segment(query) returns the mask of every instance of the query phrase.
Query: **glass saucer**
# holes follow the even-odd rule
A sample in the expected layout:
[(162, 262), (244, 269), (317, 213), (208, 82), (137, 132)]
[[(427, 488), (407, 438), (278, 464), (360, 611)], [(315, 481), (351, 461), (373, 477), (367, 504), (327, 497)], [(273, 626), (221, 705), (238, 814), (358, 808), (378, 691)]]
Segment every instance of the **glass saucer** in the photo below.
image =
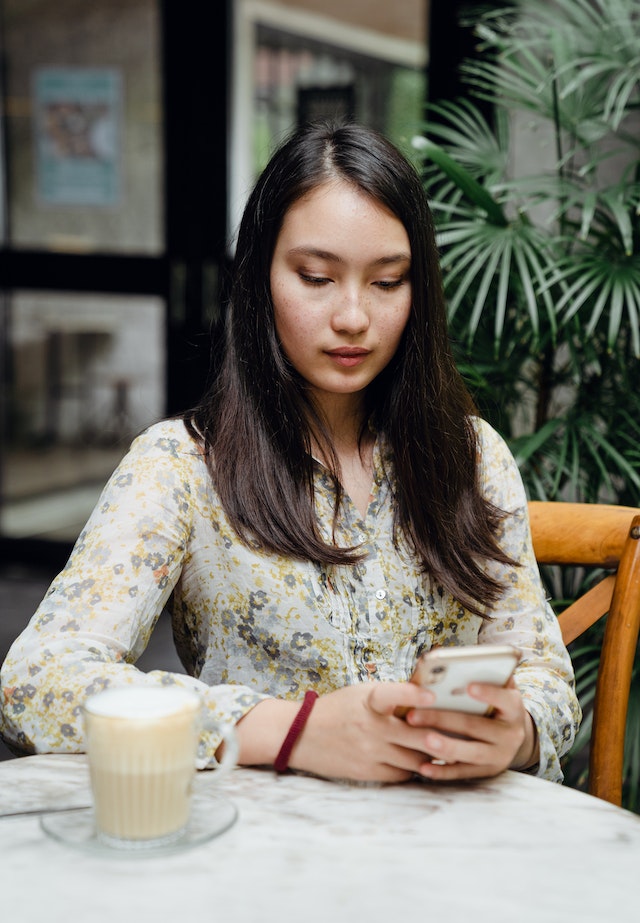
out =
[(223, 796), (211, 796), (193, 795), (191, 818), (183, 833), (170, 842), (161, 844), (153, 843), (147, 846), (139, 844), (130, 847), (109, 844), (99, 839), (96, 833), (93, 808), (85, 808), (45, 815), (40, 818), (40, 825), (48, 836), (65, 845), (84, 852), (113, 857), (130, 858), (162, 856), (184, 851), (205, 843), (226, 831), (235, 823), (238, 813), (235, 805)]

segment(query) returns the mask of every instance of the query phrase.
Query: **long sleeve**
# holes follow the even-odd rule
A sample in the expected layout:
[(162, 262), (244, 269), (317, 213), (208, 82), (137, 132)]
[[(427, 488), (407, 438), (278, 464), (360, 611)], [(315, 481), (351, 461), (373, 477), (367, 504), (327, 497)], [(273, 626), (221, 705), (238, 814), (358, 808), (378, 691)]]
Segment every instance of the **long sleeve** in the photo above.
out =
[(562, 639), (558, 621), (546, 599), (532, 545), (525, 492), (515, 461), (499, 436), (485, 424), (483, 428), (483, 472), (486, 494), (493, 503), (507, 513), (498, 536), (501, 547), (516, 563), (515, 567), (493, 563), (490, 568), (493, 574), (507, 586), (489, 621), (484, 621), (477, 638), (480, 643), (511, 643), (522, 651), (522, 660), (517, 669), (515, 677), (526, 707), (533, 719), (537, 729), (540, 748), (540, 761), (536, 770), (539, 775), (557, 781), (562, 779), (560, 759), (570, 748), (580, 722), (581, 712), (575, 693), (573, 670), (570, 658)]
[[(263, 697), (257, 692), (238, 685), (211, 686), (187, 674), (159, 672), (141, 673), (134, 664), (144, 649), (157, 620), (189, 558), (195, 520), (194, 503), (203, 466), (194, 443), (188, 438), (181, 424), (159, 424), (138, 438), (107, 484), (63, 571), (58, 575), (26, 629), (11, 647), (0, 674), (2, 697), (2, 734), (10, 745), (31, 752), (70, 752), (83, 750), (82, 703), (87, 696), (111, 684), (173, 683), (197, 688), (203, 696), (206, 716), (199, 755), (201, 766), (211, 761), (219, 743), (212, 721), (234, 723)], [(179, 425), (183, 438), (173, 438)]]

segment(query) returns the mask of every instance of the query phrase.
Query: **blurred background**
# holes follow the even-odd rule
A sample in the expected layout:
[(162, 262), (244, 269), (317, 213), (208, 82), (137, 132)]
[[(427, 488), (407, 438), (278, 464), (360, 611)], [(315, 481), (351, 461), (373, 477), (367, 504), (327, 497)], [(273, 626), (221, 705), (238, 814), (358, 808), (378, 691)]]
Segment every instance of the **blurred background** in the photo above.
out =
[[(429, 92), (438, 98), (455, 96), (458, 63), (469, 51), (470, 38), (458, 22), (458, 2), (434, 4), (421, 0), (217, 0), (208, 6), (167, 0), (0, 0), (0, 567), (0, 662), (67, 557), (105, 482), (137, 432), (157, 418), (190, 407), (205, 386), (211, 353), (218, 347), (210, 332), (222, 309), (236, 226), (248, 191), (276, 143), (296, 125), (315, 117), (347, 115), (383, 131), (412, 157), (411, 138), (420, 128)], [(159, 633), (155, 656), (171, 658), (169, 636)]]
[[(210, 327), (219, 314), (235, 230), (248, 190), (276, 144), (292, 127), (311, 118), (344, 114), (380, 129), (411, 154), (410, 139), (419, 129), (429, 84), (439, 83), (438, 97), (450, 95), (464, 39), (457, 24), (455, 2), (445, 11), (431, 10), (428, 0), (264, 0), (218, 0), (208, 10), (171, 0), (58, 0), (0, 0), (0, 116), (0, 384), (0, 541), (1, 563), (63, 564), (104, 483), (135, 434), (158, 417), (187, 408), (203, 390), (212, 347)], [(430, 69), (437, 44), (438, 74)]]

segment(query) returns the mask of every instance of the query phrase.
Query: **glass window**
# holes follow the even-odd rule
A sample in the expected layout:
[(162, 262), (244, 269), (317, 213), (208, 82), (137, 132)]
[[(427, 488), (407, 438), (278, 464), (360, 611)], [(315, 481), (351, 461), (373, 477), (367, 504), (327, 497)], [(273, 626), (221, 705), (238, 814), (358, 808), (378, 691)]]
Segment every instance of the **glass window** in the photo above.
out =
[[(421, 129), (426, 91), (426, 0), (401, 0), (397, 16), (381, 3), (374, 12), (366, 4), (287, 0), (284, 4), (236, 0), (234, 7), (233, 106), (232, 111), (230, 197), (231, 239), (235, 233), (248, 192), (276, 145), (293, 127), (316, 118), (351, 117), (384, 133), (411, 158), (417, 157), (410, 140)], [(416, 32), (415, 23), (423, 26)]]
[(410, 140), (418, 131), (423, 109), (425, 90), (425, 75), (423, 70), (368, 56), (343, 48), (264, 26), (258, 23), (256, 30), (256, 49), (254, 71), (254, 174), (258, 174), (266, 164), (275, 142), (295, 125), (316, 119), (342, 117), (353, 118), (384, 133), (413, 156)]
[(74, 541), (97, 500), (103, 484), (129, 446), (132, 436), (165, 413), (164, 305), (161, 298), (24, 292), (4, 297), (1, 304), (6, 346), (2, 417), (2, 504), (0, 508), (0, 533), (5, 537)]
[(164, 248), (161, 204), (162, 166), (159, 34), (157, 0), (56, 0), (2, 0), (6, 122), (8, 244), (13, 248), (155, 254)]

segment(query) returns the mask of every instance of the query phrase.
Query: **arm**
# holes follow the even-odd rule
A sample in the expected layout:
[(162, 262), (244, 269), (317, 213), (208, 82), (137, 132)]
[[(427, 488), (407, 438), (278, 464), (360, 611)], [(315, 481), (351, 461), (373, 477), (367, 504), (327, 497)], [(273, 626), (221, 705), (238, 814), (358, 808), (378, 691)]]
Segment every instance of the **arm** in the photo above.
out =
[[(322, 696), (318, 699), (304, 728), (293, 749), (289, 764), (291, 768), (327, 777), (363, 781), (396, 782), (406, 781), (421, 770), (427, 758), (424, 729), (410, 725), (393, 714), (398, 704), (415, 709), (423, 709), (433, 702), (431, 693), (411, 683), (376, 683), (348, 686)], [(246, 765), (272, 765), (300, 706), (299, 702), (270, 699), (257, 705), (237, 725), (240, 748), (239, 763)]]
[(502, 547), (520, 566), (514, 567), (492, 564), (495, 575), (507, 586), (491, 621), (482, 624), (479, 642), (511, 643), (520, 648), (524, 654), (515, 674), (515, 682), (536, 729), (539, 751), (536, 770), (539, 775), (557, 781), (563, 779), (559, 760), (570, 748), (581, 719), (580, 707), (576, 698), (573, 667), (562, 638), (557, 618), (547, 602), (532, 544), (525, 491), (515, 462), (504, 442), (489, 428), (485, 434), (485, 488), (491, 500), (508, 513), (498, 537)]
[[(63, 572), (58, 576), (26, 629), (12, 646), (2, 670), (4, 737), (17, 748), (38, 752), (82, 752), (84, 745), (80, 706), (87, 696), (111, 684), (174, 683), (198, 687), (212, 720), (237, 724), (241, 763), (272, 765), (300, 703), (266, 696), (238, 684), (207, 685), (189, 676), (159, 671), (144, 674), (134, 666), (190, 554), (190, 537), (194, 527), (193, 506), (199, 479), (209, 477), (203, 467), (193, 461), (195, 448), (184, 436), (179, 444), (156, 426), (136, 442), (107, 485)], [(348, 687), (322, 695), (292, 756), (290, 766), (328, 776), (372, 780), (406, 779), (425, 757), (420, 751), (425, 733), (411, 728), (391, 713), (397, 704), (426, 705), (431, 700), (414, 685), (373, 683)], [(205, 726), (201, 742), (200, 765), (213, 761), (221, 741)]]
[[(487, 686), (479, 687), (475, 696), (495, 708), (495, 716), (489, 719), (450, 713), (432, 712), (409, 715), (408, 721), (433, 729), (428, 745), (435, 757), (458, 765), (426, 767), (426, 774), (433, 778), (459, 778), (490, 774), (505, 768), (529, 769), (546, 778), (561, 781), (560, 758), (570, 747), (580, 720), (580, 709), (575, 695), (573, 671), (570, 659), (562, 640), (557, 619), (546, 600), (531, 542), (526, 497), (516, 463), (502, 440), (487, 424), (480, 424), (482, 455), (481, 481), (485, 492), (493, 504), (507, 513), (498, 533), (499, 544), (519, 566), (488, 562), (487, 567), (506, 588), (490, 619), (482, 622), (477, 643), (511, 643), (524, 653), (511, 688), (503, 690)], [(470, 735), (476, 742), (476, 746), (448, 739), (442, 732)]]
[[(57, 577), (29, 624), (11, 648), (2, 669), (2, 734), (15, 749), (39, 752), (78, 752), (84, 748), (80, 707), (86, 696), (110, 684), (175, 683), (197, 687), (205, 699), (206, 713), (214, 719), (234, 722), (264, 697), (241, 686), (210, 687), (187, 675), (161, 672), (143, 673), (133, 666), (143, 649), (188, 557), (193, 521), (193, 499), (200, 467), (195, 446), (179, 423), (157, 425), (137, 440), (108, 483), (63, 572)], [(219, 742), (205, 726), (201, 748), (201, 764), (211, 761)]]

